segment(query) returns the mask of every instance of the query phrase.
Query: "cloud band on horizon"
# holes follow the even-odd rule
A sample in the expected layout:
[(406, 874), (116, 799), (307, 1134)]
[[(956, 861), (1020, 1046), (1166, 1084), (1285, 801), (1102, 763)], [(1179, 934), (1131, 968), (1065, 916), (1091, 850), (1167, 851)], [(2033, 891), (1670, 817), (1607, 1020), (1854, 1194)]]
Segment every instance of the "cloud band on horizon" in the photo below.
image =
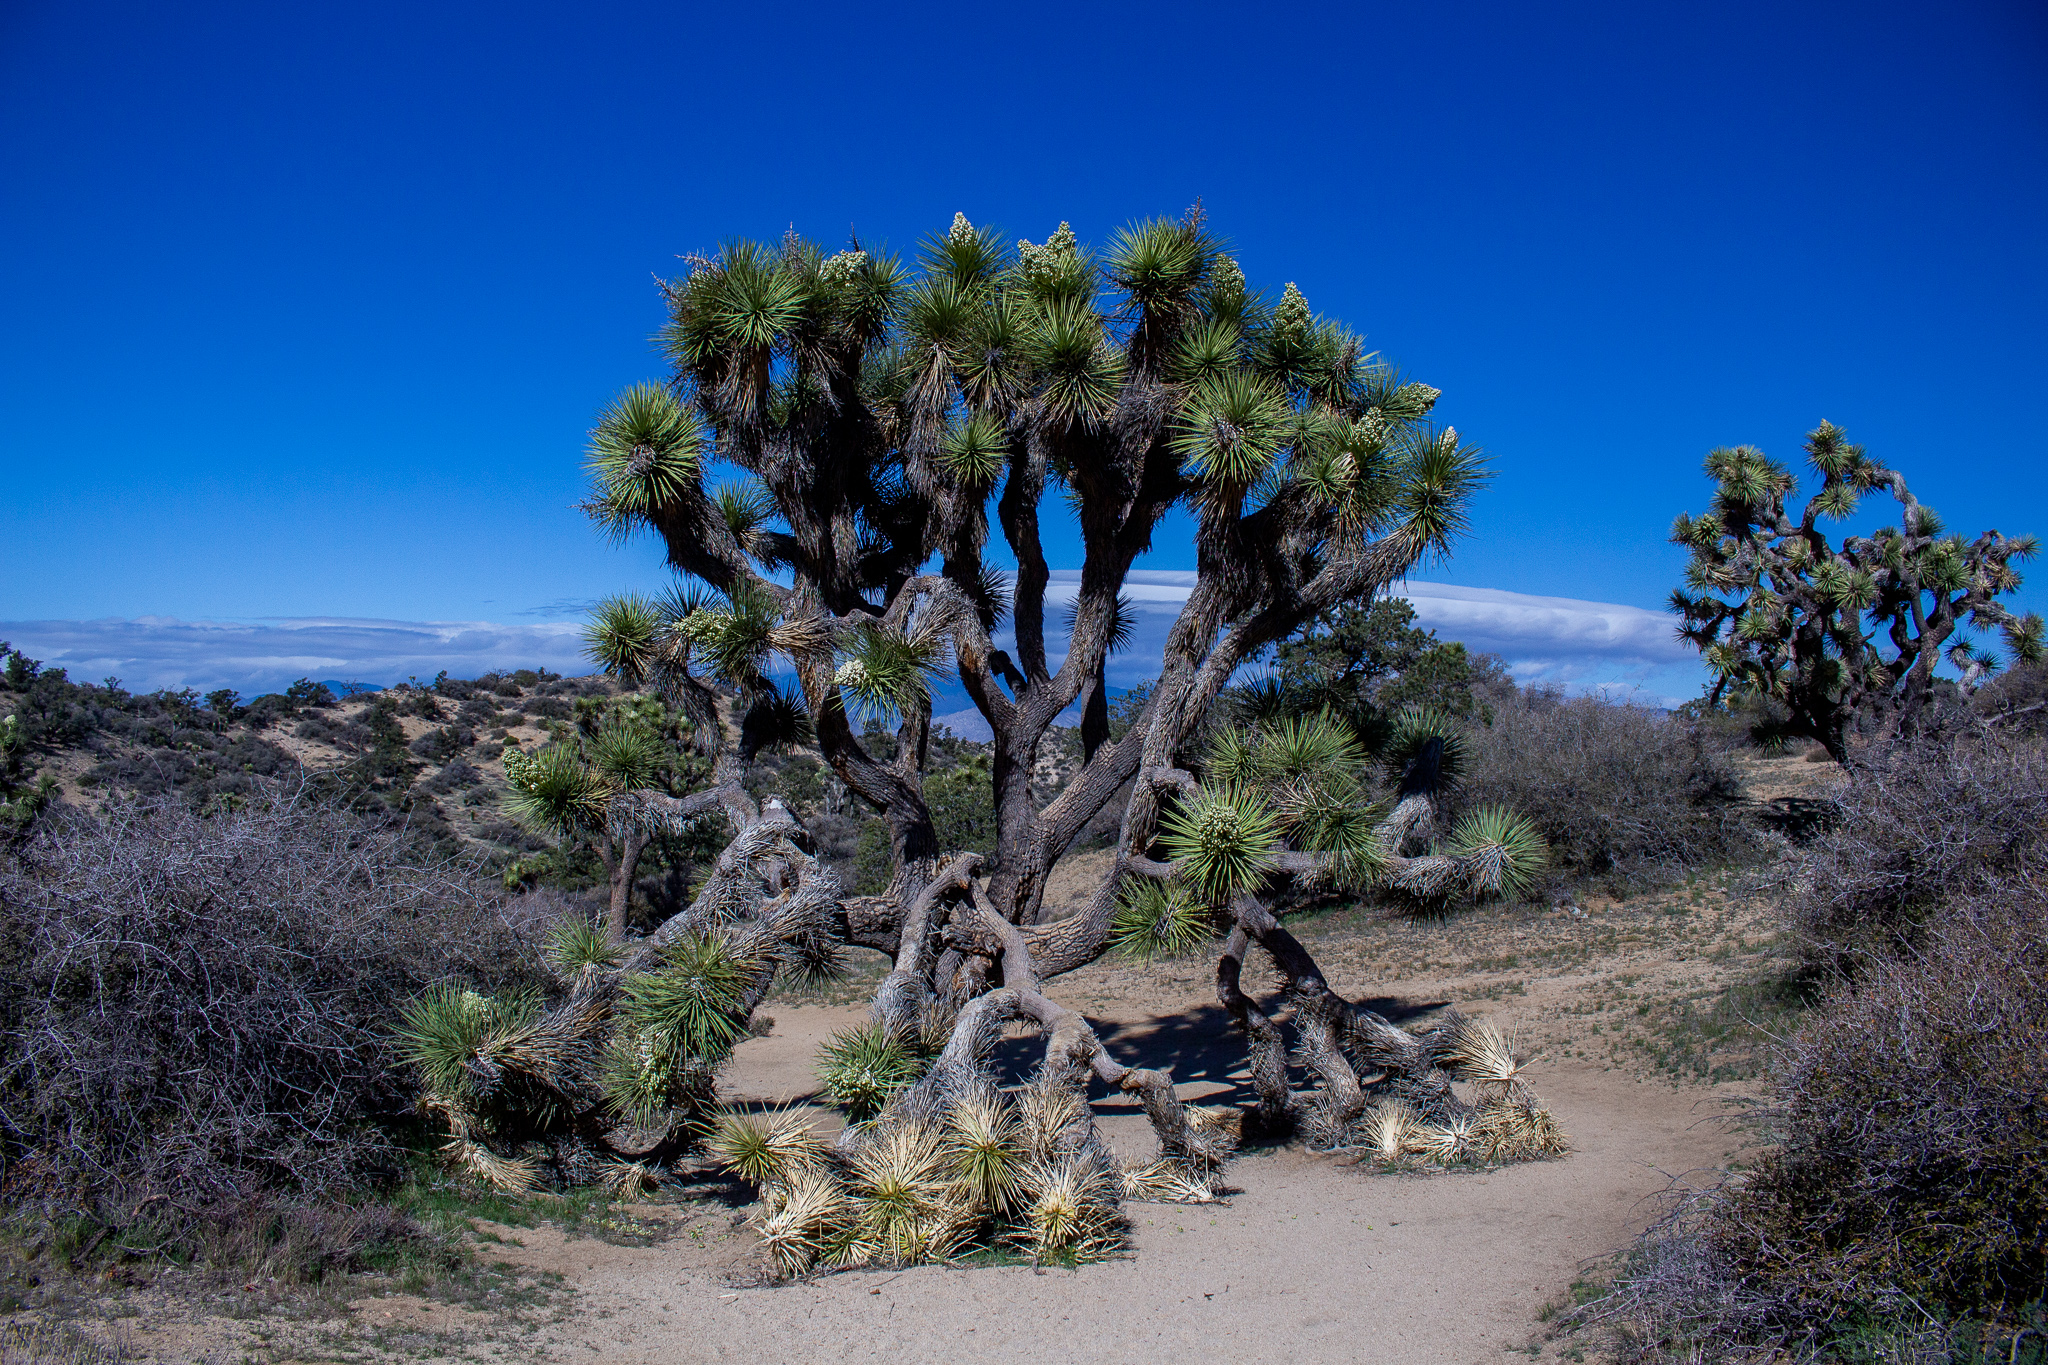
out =
[[(441, 672), (464, 677), (525, 667), (572, 674), (588, 671), (577, 622), (431, 622), (325, 616), (237, 621), (192, 621), (149, 615), (135, 619), (0, 621), (0, 639), (84, 682), (116, 675), (131, 689), (234, 687), (250, 693), (281, 688), (301, 676), (348, 678), (387, 684)], [(1645, 698), (1669, 705), (1696, 693), (1704, 675), (1695, 655), (1675, 638), (1667, 615), (1619, 604), (1411, 581), (1392, 590), (1412, 604), (1420, 625), (1474, 650), (1502, 655), (1520, 680), (1610, 691), (1640, 689)], [(1132, 644), (1110, 662), (1111, 684), (1124, 688), (1156, 676), (1164, 638), (1196, 580), (1193, 572), (1134, 570), (1126, 585), (1134, 625)], [(1079, 571), (1054, 570), (1047, 602), (1057, 613), (1078, 591)]]

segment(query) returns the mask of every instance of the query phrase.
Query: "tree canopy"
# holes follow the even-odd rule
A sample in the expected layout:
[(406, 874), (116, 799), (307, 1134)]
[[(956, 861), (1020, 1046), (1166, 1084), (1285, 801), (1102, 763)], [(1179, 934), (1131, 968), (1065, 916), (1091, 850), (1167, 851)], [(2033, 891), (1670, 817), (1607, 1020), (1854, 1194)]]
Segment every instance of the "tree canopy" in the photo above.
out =
[[(1451, 541), (1484, 474), (1478, 452), (1429, 420), (1439, 392), (1403, 377), (1342, 324), (1316, 314), (1292, 282), (1275, 298), (1257, 292), (1197, 211), (1126, 227), (1098, 255), (1063, 225), (1043, 243), (1014, 243), (963, 217), (921, 245), (914, 265), (856, 242), (835, 253), (793, 235), (777, 245), (732, 242), (665, 284), (667, 381), (631, 387), (604, 412), (590, 440), (591, 514), (614, 536), (651, 528), (675, 568), (712, 591), (684, 590), (602, 646), (611, 665), (711, 708), (706, 679), (733, 689), (756, 741), (806, 732), (842, 780), (889, 818), (899, 898), (914, 893), (940, 851), (921, 785), (933, 680), (949, 668), (990, 725), (996, 832), (991, 898), (1012, 923), (1034, 919), (1050, 865), (1142, 766), (1166, 767), (1238, 665), (1323, 612), (1369, 596)], [(1129, 620), (1120, 589), (1171, 509), (1194, 518), (1198, 582), (1168, 636), (1161, 678), (1136, 723), (1111, 740), (1103, 676)], [(1088, 762), (1058, 798), (1039, 810), (1028, 787), (1037, 749), (1057, 716), (1079, 706)], [(1066, 639), (1047, 629), (1046, 515), (1071, 516), (1083, 553)], [(1144, 788), (1126, 814), (1126, 849), (1143, 849), (1156, 831), (1158, 799)], [(878, 714), (898, 727), (892, 757), (869, 751), (858, 726)]]
[[(1946, 657), (1967, 689), (2000, 666), (2000, 659), (1958, 632), (1996, 630), (2014, 657), (2030, 663), (2043, 657), (2043, 619), (2014, 613), (1998, 601), (2022, 585), (2016, 564), (2034, 556), (2036, 538), (1987, 531), (1971, 540), (1947, 532), (1939, 516), (1911, 493), (1904, 477), (1848, 441), (1843, 429), (1824, 421), (1807, 438), (1804, 451), (1820, 483), (1795, 522), (1787, 506), (1797, 481), (1786, 466), (1752, 446), (1716, 449), (1707, 456), (1704, 470), (1717, 486), (1711, 509), (1697, 516), (1678, 515), (1670, 539), (1691, 550), (1686, 587), (1673, 591), (1670, 608), (1682, 618), (1678, 636), (1698, 648), (1714, 674), (1711, 701), (1733, 689), (1771, 698), (1786, 714), (1764, 726), (1760, 739), (1806, 738), (1821, 743), (1837, 761), (1846, 761), (1849, 727), (1856, 716), (1890, 712), (1909, 727), (1932, 692), (1936, 668)], [(1869, 493), (1888, 491), (1901, 507), (1900, 524), (1831, 543), (1818, 521), (1849, 518)]]

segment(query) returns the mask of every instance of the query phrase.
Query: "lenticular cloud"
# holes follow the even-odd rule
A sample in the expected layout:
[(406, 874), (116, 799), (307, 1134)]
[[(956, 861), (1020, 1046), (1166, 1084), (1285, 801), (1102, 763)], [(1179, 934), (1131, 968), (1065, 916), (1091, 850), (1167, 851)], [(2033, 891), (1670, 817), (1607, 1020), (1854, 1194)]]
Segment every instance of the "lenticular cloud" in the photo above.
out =
[(414, 676), (430, 678), (443, 669), (458, 677), (525, 667), (577, 674), (588, 670), (575, 623), (416, 622), (332, 617), (275, 619), (252, 622), (185, 621), (161, 616), (126, 620), (0, 622), (0, 638), (48, 666), (66, 668), (75, 681), (97, 682), (112, 675), (129, 689), (234, 687), (247, 693), (276, 690), (299, 678), (359, 680), (387, 686)]
[[(0, 622), (0, 638), (85, 682), (116, 676), (130, 689), (233, 687), (249, 693), (280, 688), (298, 677), (354, 679), (386, 685), (443, 671), (459, 677), (526, 667), (573, 674), (588, 671), (577, 623), (426, 622), (313, 616), (243, 622), (191, 621), (152, 616), (132, 619)], [(1674, 638), (1671, 620), (1663, 613), (1617, 604), (1412, 581), (1394, 589), (1415, 608), (1419, 624), (1472, 649), (1502, 655), (1520, 680), (1639, 695), (1642, 700), (1669, 705), (1697, 692), (1702, 675), (1695, 656)], [(1117, 688), (1131, 687), (1156, 675), (1166, 634), (1194, 584), (1193, 572), (1134, 570), (1125, 588), (1134, 626), (1131, 645), (1110, 661), (1109, 682)], [(1055, 570), (1048, 588), (1050, 633), (1058, 639), (1062, 610), (1078, 593), (1079, 571)], [(972, 730), (972, 717), (940, 715)]]

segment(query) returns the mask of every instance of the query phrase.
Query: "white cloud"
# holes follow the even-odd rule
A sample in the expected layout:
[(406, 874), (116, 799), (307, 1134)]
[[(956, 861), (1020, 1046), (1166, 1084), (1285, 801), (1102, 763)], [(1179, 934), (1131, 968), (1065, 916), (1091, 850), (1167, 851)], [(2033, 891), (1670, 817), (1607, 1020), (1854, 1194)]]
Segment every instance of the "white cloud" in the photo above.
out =
[(75, 680), (94, 682), (116, 675), (129, 690), (234, 687), (250, 694), (281, 688), (299, 677), (357, 680), (386, 685), (414, 676), (429, 677), (444, 669), (459, 677), (527, 666), (577, 674), (588, 670), (577, 625), (570, 623), (415, 622), (335, 617), (272, 619), (250, 622), (185, 621), (155, 616), (124, 620), (0, 622), (0, 638), (48, 666), (66, 668)]
[(1617, 604), (1412, 581), (1402, 584), (1395, 594), (1406, 598), (1416, 611), (1418, 622), (1444, 639), (1463, 641), (1470, 648), (1515, 658), (1533, 653), (1575, 657), (1610, 657), (1655, 664), (1680, 664), (1695, 656), (1673, 636), (1673, 620), (1668, 614)]
[[(232, 686), (248, 693), (279, 688), (299, 677), (353, 679), (388, 684), (445, 670), (459, 677), (526, 666), (577, 674), (588, 669), (576, 623), (424, 622), (328, 617), (229, 622), (144, 617), (130, 620), (0, 622), (0, 639), (84, 682), (117, 675), (131, 689)], [(1576, 690), (1628, 691), (1671, 705), (1696, 691), (1702, 675), (1695, 656), (1673, 638), (1670, 618), (1660, 613), (1612, 603), (1411, 581), (1398, 586), (1422, 625), (1478, 651), (1502, 654), (1522, 681), (1560, 682)], [(1110, 661), (1109, 682), (1124, 688), (1156, 676), (1166, 634), (1196, 581), (1193, 572), (1138, 570), (1131, 574), (1124, 591), (1133, 608), (1132, 645)], [(1064, 609), (1078, 595), (1079, 571), (1055, 570), (1048, 585), (1048, 644), (1063, 643)], [(965, 736), (980, 718), (958, 711), (938, 717)], [(1014, 648), (1007, 631), (998, 643)]]
[[(1671, 706), (1696, 692), (1702, 677), (1696, 655), (1674, 638), (1672, 619), (1664, 613), (1618, 604), (1407, 580), (1393, 590), (1415, 609), (1418, 624), (1448, 641), (1461, 641), (1474, 651), (1500, 654), (1522, 682), (1560, 683), (1571, 689), (1637, 694), (1643, 699)], [(1134, 610), (1132, 647), (1112, 660), (1108, 671), (1111, 684), (1126, 687), (1156, 675), (1166, 633), (1198, 578), (1192, 571), (1133, 571), (1124, 591)], [(1076, 600), (1079, 571), (1054, 570), (1048, 585), (1048, 604), (1064, 607)], [(1048, 633), (1056, 633), (1063, 621), (1052, 613)]]

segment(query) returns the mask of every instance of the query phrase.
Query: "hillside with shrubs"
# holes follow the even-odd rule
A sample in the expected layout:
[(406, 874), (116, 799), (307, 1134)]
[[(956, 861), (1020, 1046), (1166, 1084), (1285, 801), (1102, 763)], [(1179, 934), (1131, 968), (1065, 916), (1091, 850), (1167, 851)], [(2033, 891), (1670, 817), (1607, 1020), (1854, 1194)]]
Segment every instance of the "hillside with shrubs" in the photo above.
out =
[[(453, 1176), (439, 1104), (474, 1081), (432, 1079), (433, 1048), (404, 1030), (532, 1028), (576, 1001), (581, 976), (620, 952), (587, 929), (602, 914), (607, 868), (588, 840), (547, 827), (519, 799), (519, 762), (552, 749), (594, 766), (630, 732), (663, 759), (636, 779), (681, 800), (718, 786), (685, 713), (614, 678), (523, 672), (339, 696), (312, 682), (254, 700), (81, 685), (14, 652), (1, 679), (9, 832), (0, 885), (8, 929), (0, 1106), (11, 1243), (6, 1281), (19, 1303), (48, 1302), (52, 1272), (146, 1266), (167, 1253), (238, 1276), (260, 1266), (306, 1283), (373, 1280), (397, 1263), (453, 1286), (463, 1240), (423, 1191), (497, 1181), (646, 1199), (696, 1162), (755, 1172), (772, 1210), (779, 1148), (812, 1138), (721, 1116), (711, 1079), (747, 1034), (758, 998), (733, 1000), (687, 1062), (704, 1077), (697, 1119), (638, 1151), (589, 1147), (576, 1126), (532, 1128), (508, 1171), (479, 1130)], [(1519, 893), (1531, 906), (1569, 910), (1731, 874), (1776, 922), (1776, 1041), (1763, 1040), (1749, 1130), (1762, 1145), (1743, 1171), (1674, 1186), (1665, 1216), (1561, 1322), (1572, 1341), (1640, 1360), (1731, 1358), (2035, 1359), (2048, 1211), (2040, 1095), (2048, 1088), (2048, 909), (2038, 864), (2048, 817), (2048, 673), (2026, 665), (1967, 695), (1949, 688), (1910, 737), (1873, 730), (1847, 765), (1752, 746), (1772, 718), (1767, 700), (1670, 712), (1513, 684), (1496, 662), (1443, 644), (1384, 606), (1377, 621), (1331, 620), (1307, 637), (1326, 653), (1227, 694), (1215, 730), (1314, 703), (1369, 733), (1420, 707), (1448, 719), (1459, 774), (1450, 811), (1512, 805), (1549, 842), (1550, 869)], [(873, 894), (888, 876), (887, 834), (802, 742), (761, 752), (744, 778), (752, 800), (780, 799), (804, 825), (808, 850), (852, 895)], [(652, 841), (631, 890), (627, 949), (703, 902), (731, 828), (715, 816)], [(939, 734), (927, 758), (929, 800), (947, 850), (988, 851), (987, 747)], [(826, 1059), (850, 1116), (872, 1115), (924, 1072), (932, 1052)], [(1052, 800), (1083, 758), (1078, 731), (1059, 733), (1038, 774), (1037, 800)], [(1289, 902), (1294, 915), (1355, 903), (1336, 889)], [(771, 1260), (797, 1234), (763, 1223)], [(469, 1123), (510, 1124), (514, 1110), (483, 1107)], [(1078, 857), (1114, 838), (1113, 828), (1077, 839)], [(990, 1110), (996, 1127), (1033, 1120)]]

